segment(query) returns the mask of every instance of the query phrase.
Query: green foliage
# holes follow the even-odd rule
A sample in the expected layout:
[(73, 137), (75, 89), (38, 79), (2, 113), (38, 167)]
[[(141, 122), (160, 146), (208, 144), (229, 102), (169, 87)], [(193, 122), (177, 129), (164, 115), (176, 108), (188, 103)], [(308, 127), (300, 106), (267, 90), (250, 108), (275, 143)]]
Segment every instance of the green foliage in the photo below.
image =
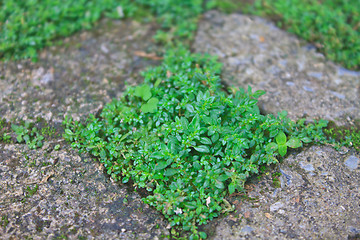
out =
[(284, 27), (289, 31), (311, 42), (330, 59), (340, 63), (346, 67), (352, 69), (360, 70), (360, 15), (359, 8), (360, 2), (357, 0), (343, 0), (345, 1), (335, 0), (316, 1), (308, 0), (295, 0), (291, 1), (285, 0), (255, 0), (253, 5), (248, 5), (246, 12), (249, 12), (254, 14), (271, 18), (278, 22), (278, 25)]
[(324, 130), (324, 131), (329, 139), (327, 142), (333, 145), (336, 149), (340, 149), (343, 146), (356, 148), (355, 149), (360, 152), (360, 121), (358, 121), (355, 125), (350, 127), (344, 126), (342, 127), (332, 126)]
[(34, 188), (31, 188), (28, 186), (25, 191), (26, 192), (26, 196), (27, 198), (31, 197), (36, 193), (38, 189), (38, 185), (36, 184)]
[(22, 58), (28, 58), (37, 59), (37, 50), (52, 44), (59, 37), (67, 36), (81, 29), (90, 29), (100, 17), (104, 16), (114, 18), (132, 17), (141, 16), (146, 17), (153, 16), (161, 25), (161, 29), (155, 34), (155, 40), (163, 44), (173, 46), (180, 42), (189, 44), (197, 27), (198, 18), (205, 9), (219, 8), (226, 12), (236, 11), (240, 8), (247, 12), (272, 18), (290, 31), (313, 43), (332, 60), (342, 63), (346, 67), (359, 70), (360, 62), (360, 44), (359, 25), (360, 17), (358, 9), (359, 1), (355, 0), (340, 1), (336, 0), (329, 0), (321, 2), (306, 0), (307, 1), (297, 0), (293, 1), (281, 0), (272, 1), (268, 0), (255, 0), (253, 5), (248, 3), (253, 1), (217, 0), (205, 1), (201, 0), (185, 0), (181, 1), (169, 0), (82, 0), (75, 1), (69, 0), (58, 1), (48, 0), (27, 0), (23, 1), (11, 0), (4, 0), (0, 8), (0, 31), (0, 57), (17, 59)]
[(242, 6), (243, 8), (245, 4), (243, 1), (233, 0), (208, 0), (210, 1), (206, 1), (206, 8), (208, 9), (212, 9), (216, 8), (226, 13), (231, 13), (238, 10), (242, 9)]
[(35, 125), (29, 122), (25, 122), (21, 125), (18, 125), (12, 124), (11, 127), (13, 131), (14, 131), (16, 135), (16, 139), (18, 143), (22, 143), (25, 142), (28, 146), (31, 149), (35, 149), (41, 147), (42, 147), (44, 138), (45, 137), (41, 135), (36, 127), (33, 126)]
[(156, 18), (159, 23), (160, 23), (163, 30), (158, 31), (154, 39), (161, 43), (171, 45), (175, 42), (190, 43), (188, 42), (194, 38), (193, 33), (196, 32), (198, 19), (200, 14), (204, 11), (203, 6), (203, 0), (184, 0), (180, 1), (172, 0), (135, 0), (134, 2), (145, 9), (149, 9)]
[(2, 215), (0, 222), (0, 226), (3, 226), (1, 227), (6, 228), (9, 223), (8, 216), (6, 215)]
[(14, 57), (15, 59), (24, 58), (37, 58), (37, 50), (45, 46), (50, 45), (52, 41), (61, 36), (67, 36), (81, 29), (90, 29), (98, 19), (103, 15), (110, 17), (119, 18), (124, 11), (126, 14), (131, 13), (132, 8), (121, 8), (121, 4), (127, 3), (131, 1), (103, 0), (79, 0), (75, 1), (71, 0), (26, 0), (22, 1), (14, 0), (5, 0), (1, 3), (0, 12), (0, 56), (7, 58)]
[[(266, 92), (239, 89), (230, 93), (221, 88), (219, 76), (221, 66), (213, 57), (191, 54), (181, 47), (177, 51), (168, 51), (161, 66), (149, 69), (143, 73), (145, 83), (135, 88), (129, 87), (121, 99), (107, 104), (98, 118), (91, 114), (85, 125), (67, 118), (64, 121), (65, 129), (64, 138), (72, 142), (72, 146), (83, 152), (88, 152), (99, 159), (113, 179), (127, 183), (131, 179), (135, 188), (144, 188), (150, 193), (143, 201), (161, 211), (173, 227), (193, 232), (192, 239), (205, 238), (205, 234), (197, 232), (197, 226), (205, 223), (223, 212), (233, 210), (224, 197), (237, 191), (242, 191), (244, 183), (250, 175), (258, 173), (259, 166), (278, 162), (276, 157), (285, 156), (287, 147), (298, 148), (304, 143), (317, 142), (326, 138), (320, 130), (326, 126), (326, 122), (307, 124), (303, 121), (296, 123), (286, 118), (286, 111), (277, 116), (260, 114), (256, 99)], [(158, 99), (157, 108), (153, 111), (144, 111), (142, 107), (145, 101), (154, 98)]]
[(60, 37), (68, 36), (73, 33), (82, 29), (89, 29), (103, 16), (114, 18), (119, 18), (137, 16), (146, 16), (153, 14), (161, 25), (163, 30), (158, 32), (154, 38), (164, 43), (171, 44), (173, 40), (188, 41), (193, 38), (193, 33), (196, 29), (198, 16), (203, 11), (202, 6), (202, 0), (185, 0), (181, 1), (169, 0), (87, 0), (79, 0), (75, 1), (71, 0), (26, 0), (22, 1), (14, 0), (4, 0), (0, 5), (0, 58), (11, 59), (30, 58), (37, 60), (37, 50), (53, 44)]

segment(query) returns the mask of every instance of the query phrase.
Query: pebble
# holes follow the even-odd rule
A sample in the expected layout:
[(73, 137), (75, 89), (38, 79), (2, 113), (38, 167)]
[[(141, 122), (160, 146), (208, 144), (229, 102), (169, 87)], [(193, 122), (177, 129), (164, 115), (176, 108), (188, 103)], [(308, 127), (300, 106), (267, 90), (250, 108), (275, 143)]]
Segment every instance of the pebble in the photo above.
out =
[(353, 155), (350, 156), (346, 159), (344, 163), (346, 166), (347, 167), (351, 170), (354, 170), (358, 168), (358, 166), (360, 159), (357, 157)]
[(251, 227), (247, 225), (245, 226), (241, 229), (241, 232), (248, 234), (249, 234), (253, 231), (255, 230)]
[(275, 203), (270, 206), (270, 210), (271, 212), (276, 211), (285, 206), (284, 205), (282, 202), (277, 202)]
[(306, 171), (311, 172), (315, 170), (312, 164), (306, 164), (302, 161), (301, 163), (300, 161), (300, 167)]

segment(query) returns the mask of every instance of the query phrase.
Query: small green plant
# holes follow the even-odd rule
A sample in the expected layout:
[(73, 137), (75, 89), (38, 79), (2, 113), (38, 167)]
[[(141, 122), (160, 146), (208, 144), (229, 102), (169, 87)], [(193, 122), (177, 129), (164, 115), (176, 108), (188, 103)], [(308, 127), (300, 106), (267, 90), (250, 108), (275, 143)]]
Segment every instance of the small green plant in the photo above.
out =
[(9, 223), (8, 216), (7, 215), (3, 215), (1, 218), (0, 225), (1, 226), (4, 228), (6, 228)]
[(35, 149), (41, 147), (42, 147), (44, 137), (40, 134), (38, 130), (32, 123), (28, 122), (24, 122), (22, 125), (18, 125), (12, 124), (11, 127), (13, 131), (14, 131), (16, 135), (16, 139), (18, 143), (22, 143), (25, 142), (28, 146), (31, 149)]
[(302, 146), (302, 142), (298, 138), (294, 138), (294, 137), (287, 140), (287, 137), (283, 131), (280, 131), (276, 137), (276, 139), (275, 137), (276, 142), (273, 142), (267, 145), (268, 151), (271, 150), (278, 150), (278, 151), (281, 156), (285, 156), (287, 152), (287, 147), (296, 148), (298, 148)]
[(36, 184), (34, 188), (31, 188), (28, 186), (25, 191), (26, 192), (26, 196), (27, 198), (31, 197), (36, 193), (38, 189), (38, 185)]
[(272, 175), (272, 179), (274, 188), (280, 188), (281, 186), (280, 178), (278, 178), (282, 175), (281, 174), (280, 172), (274, 172)]
[(2, 140), (3, 141), (6, 143), (11, 143), (11, 135), (10, 135), (7, 133), (3, 133)]
[[(72, 146), (83, 152), (88, 152), (99, 159), (104, 165), (108, 173), (113, 179), (127, 183), (131, 179), (135, 189), (146, 189), (149, 194), (143, 201), (161, 211), (174, 229), (191, 231), (190, 239), (206, 238), (206, 234), (197, 230), (197, 226), (205, 223), (224, 212), (231, 211), (232, 207), (225, 199), (227, 195), (243, 190), (243, 186), (248, 177), (258, 173), (260, 166), (276, 163), (287, 151), (287, 147), (298, 148), (304, 143), (321, 142), (326, 138), (320, 129), (327, 126), (325, 121), (305, 124), (305, 119), (295, 123), (286, 117), (286, 112), (282, 112), (277, 116), (260, 114), (256, 99), (266, 92), (240, 89), (222, 89), (219, 77), (221, 66), (214, 57), (192, 54), (184, 48), (167, 52), (162, 66), (149, 69), (143, 73), (144, 83), (137, 87), (128, 87), (121, 100), (114, 100), (105, 106), (99, 117), (90, 115), (85, 125), (66, 117), (64, 121), (65, 129), (64, 138), (72, 142)], [(154, 98), (158, 99), (153, 106), (145, 107)]]
[(336, 149), (340, 149), (343, 146), (349, 147), (353, 147), (355, 149), (360, 152), (360, 121), (358, 121), (356, 125), (351, 127), (345, 127), (347, 126), (342, 127), (332, 126), (324, 130), (329, 139), (328, 143), (332, 144)]

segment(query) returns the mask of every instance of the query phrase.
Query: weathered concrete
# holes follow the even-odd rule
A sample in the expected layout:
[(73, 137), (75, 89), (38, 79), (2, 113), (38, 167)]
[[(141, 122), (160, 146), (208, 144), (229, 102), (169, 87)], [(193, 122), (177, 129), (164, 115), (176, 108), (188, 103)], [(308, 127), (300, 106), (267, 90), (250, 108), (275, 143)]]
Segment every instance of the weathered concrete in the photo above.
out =
[(360, 72), (348, 71), (326, 60), (322, 54), (316, 52), (314, 48), (305, 44), (294, 36), (277, 28), (271, 23), (258, 17), (253, 17), (237, 14), (227, 16), (215, 11), (206, 13), (200, 25), (193, 48), (195, 51), (217, 55), (224, 64), (223, 80), (230, 85), (240, 86), (245, 88), (249, 85), (256, 90), (260, 89), (268, 92), (262, 97), (259, 105), (264, 112), (276, 114), (278, 111), (287, 110), (290, 118), (297, 119), (305, 117), (311, 120), (315, 118), (323, 118), (334, 121), (338, 124), (344, 124), (351, 123), (355, 119), (360, 119)]

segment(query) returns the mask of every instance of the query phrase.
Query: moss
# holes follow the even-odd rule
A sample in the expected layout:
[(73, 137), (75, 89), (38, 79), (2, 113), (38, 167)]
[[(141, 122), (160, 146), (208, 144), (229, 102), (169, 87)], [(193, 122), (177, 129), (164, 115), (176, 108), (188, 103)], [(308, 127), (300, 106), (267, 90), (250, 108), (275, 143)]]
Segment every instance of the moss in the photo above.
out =
[(342, 126), (337, 126), (334, 122), (330, 122), (328, 126), (324, 131), (327, 136), (329, 139), (329, 143), (331, 144), (337, 149), (341, 148), (342, 146), (351, 147), (360, 152), (360, 120), (355, 120), (352, 125)]

